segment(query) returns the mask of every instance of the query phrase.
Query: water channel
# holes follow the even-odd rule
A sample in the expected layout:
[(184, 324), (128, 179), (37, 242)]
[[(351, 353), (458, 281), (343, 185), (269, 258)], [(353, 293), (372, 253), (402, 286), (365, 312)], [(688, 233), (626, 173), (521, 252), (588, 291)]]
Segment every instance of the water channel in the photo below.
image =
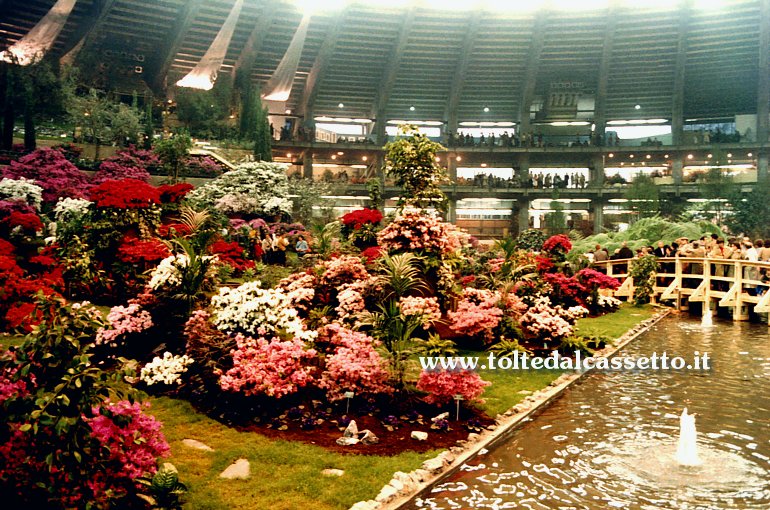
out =
[[(412, 509), (511, 508), (538, 509), (677, 509), (698, 510), (725, 509), (770, 509), (770, 332), (767, 325), (716, 321), (711, 328), (687, 319), (669, 318), (660, 322), (620, 352), (625, 356), (644, 356), (655, 352), (692, 359), (694, 351), (708, 352), (712, 360), (710, 371), (637, 371), (597, 372), (589, 374), (533, 419), (512, 432), (509, 437), (421, 495), (409, 505)], [(683, 407), (696, 415), (698, 455), (702, 464), (696, 466), (680, 466), (675, 457)]]

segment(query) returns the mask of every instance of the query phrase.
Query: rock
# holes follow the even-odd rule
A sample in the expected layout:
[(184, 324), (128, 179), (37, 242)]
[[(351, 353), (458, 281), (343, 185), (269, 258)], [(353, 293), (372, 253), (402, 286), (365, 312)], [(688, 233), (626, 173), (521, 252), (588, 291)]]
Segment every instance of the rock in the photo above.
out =
[(412, 476), (415, 480), (419, 482), (423, 482), (429, 478), (431, 473), (424, 469), (417, 469), (412, 472)]
[(356, 420), (351, 420), (344, 432), (342, 437), (351, 438), (357, 438), (359, 433), (357, 425), (355, 421)]
[(388, 502), (395, 498), (398, 493), (397, 489), (390, 485), (385, 485), (375, 499), (375, 501), (382, 503)]
[(438, 455), (437, 458), (439, 458), (443, 460), (447, 465), (451, 464), (455, 459), (456, 455), (449, 451), (444, 451)]
[(393, 485), (392, 481), (398, 481), (406, 485), (407, 484), (412, 482), (412, 476), (409, 474), (400, 471), (393, 474), (392, 480), (390, 484)]
[(248, 479), (250, 476), (250, 466), (248, 460), (244, 459), (239, 459), (229, 466), (220, 474), (220, 478), (231, 479)]
[(332, 468), (329, 468), (322, 470), (321, 474), (325, 476), (334, 477), (332, 476), (340, 477), (344, 475), (344, 470)]
[(444, 459), (436, 457), (438, 458), (427, 459), (422, 465), (423, 469), (424, 469), (431, 473), (437, 473), (441, 471), (444, 466)]
[(411, 438), (419, 441), (423, 441), (427, 440), (428, 436), (428, 432), (418, 431), (412, 431), (411, 434)]
[(474, 442), (478, 440), (480, 436), (478, 433), (470, 433), (467, 438), (468, 442)]
[(193, 439), (184, 439), (182, 442), (183, 445), (190, 448), (203, 451), (214, 451), (214, 449), (207, 445), (197, 440)]
[(362, 501), (358, 502), (352, 506), (349, 510), (373, 510), (378, 509), (380, 505), (376, 501), (370, 500), (368, 501)]
[(448, 419), (449, 415), (449, 413), (448, 412), (444, 412), (432, 418), (431, 417), (431, 421), (435, 423), (435, 422)]
[(389, 485), (393, 487), (398, 492), (402, 491), (404, 489), (405, 485), (402, 481), (396, 479), (392, 479), (389, 483)]
[(360, 442), (365, 445), (369, 445), (378, 443), (379, 439), (374, 433), (367, 429), (359, 433), (363, 435), (360, 439)]
[(341, 446), (351, 446), (359, 443), (359, 439), (355, 437), (344, 437), (344, 436), (337, 439), (336, 443)]

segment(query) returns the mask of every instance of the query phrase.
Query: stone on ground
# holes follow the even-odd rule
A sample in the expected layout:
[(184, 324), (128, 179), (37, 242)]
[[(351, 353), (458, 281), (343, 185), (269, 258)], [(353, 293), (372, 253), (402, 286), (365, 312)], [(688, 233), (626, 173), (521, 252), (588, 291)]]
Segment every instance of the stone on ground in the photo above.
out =
[(244, 459), (239, 459), (229, 466), (220, 474), (220, 478), (231, 479), (248, 479), (250, 476), (250, 466), (248, 460)]
[(419, 441), (423, 441), (427, 440), (428, 436), (428, 432), (418, 431), (412, 431), (411, 434), (411, 438)]
[(321, 471), (322, 475), (327, 476), (335, 476), (339, 477), (344, 475), (344, 470), (332, 468), (328, 468)]
[(193, 439), (184, 439), (182, 442), (183, 445), (190, 448), (203, 451), (214, 451), (214, 449), (207, 445), (197, 440)]
[(379, 442), (379, 438), (372, 432), (367, 429), (361, 432), (362, 436), (360, 440), (362, 444), (367, 445), (375, 444)]
[(344, 432), (342, 437), (353, 438), (357, 438), (359, 433), (357, 425), (355, 421), (356, 420), (351, 420)]

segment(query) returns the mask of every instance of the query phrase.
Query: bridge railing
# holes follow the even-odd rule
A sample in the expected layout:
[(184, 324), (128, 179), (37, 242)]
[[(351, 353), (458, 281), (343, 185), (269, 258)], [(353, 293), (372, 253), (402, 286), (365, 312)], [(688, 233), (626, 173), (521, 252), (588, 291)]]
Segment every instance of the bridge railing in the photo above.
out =
[[(674, 301), (679, 309), (686, 307), (688, 302), (702, 302), (704, 311), (709, 310), (717, 306), (732, 308), (734, 320), (747, 320), (751, 305), (756, 313), (770, 313), (770, 263), (731, 259), (679, 257), (658, 258), (659, 266), (653, 296), (656, 301)], [(633, 258), (596, 262), (592, 265), (621, 281), (621, 286), (613, 292), (614, 297), (632, 299), (634, 291), (634, 281), (628, 274)]]

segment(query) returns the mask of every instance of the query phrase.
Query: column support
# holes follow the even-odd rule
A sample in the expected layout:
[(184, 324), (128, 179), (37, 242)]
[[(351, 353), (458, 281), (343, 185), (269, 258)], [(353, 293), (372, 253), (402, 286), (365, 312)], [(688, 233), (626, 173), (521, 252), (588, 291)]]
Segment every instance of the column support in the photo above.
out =
[(603, 212), (604, 204), (604, 200), (601, 198), (592, 199), (592, 208), (594, 224), (594, 234), (598, 234), (603, 231), (604, 223)]
[(304, 152), (303, 157), (303, 178), (313, 180), (313, 157), (312, 153), (310, 149), (309, 149)]

